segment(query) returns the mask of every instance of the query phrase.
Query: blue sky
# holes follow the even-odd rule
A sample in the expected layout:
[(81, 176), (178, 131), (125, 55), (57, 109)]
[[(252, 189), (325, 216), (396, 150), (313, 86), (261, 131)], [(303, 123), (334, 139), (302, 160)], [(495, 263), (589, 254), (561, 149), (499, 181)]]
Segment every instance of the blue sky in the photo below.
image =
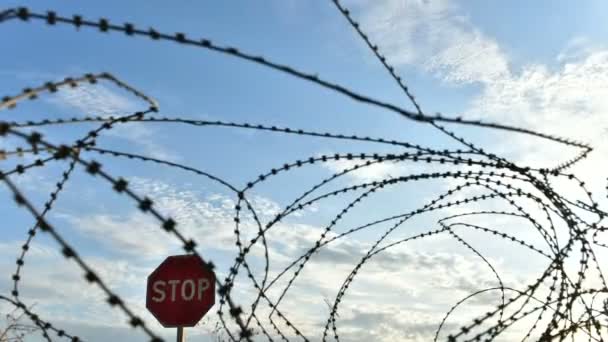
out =
[[(480, 1), (349, 0), (344, 3), (380, 48), (418, 99), (425, 112), (508, 123), (591, 143), (597, 151), (576, 170), (597, 189), (604, 189), (608, 129), (606, 92), (608, 88), (607, 5), (604, 1), (512, 1), (499, 4)], [(159, 101), (159, 116), (256, 124), (400, 140), (439, 149), (463, 148), (431, 128), (264, 67), (198, 48), (98, 32), (83, 27), (78, 33), (71, 27), (12, 21), (0, 24), (0, 46), (6, 47), (0, 67), (1, 96), (17, 94), (21, 89), (88, 73), (108, 72)], [(51, 9), (62, 15), (82, 14), (85, 18), (109, 18), (112, 23), (132, 22), (143, 28), (151, 26), (162, 32), (182, 32), (287, 64), (381, 100), (411, 109), (410, 104), (330, 1), (275, 1), (238, 3), (189, 1), (176, 6), (159, 1), (86, 3), (7, 1), (2, 7), (27, 6), (38, 13)], [(370, 268), (340, 312), (345, 340), (426, 341), (446, 310), (476, 285), (496, 286), (492, 273), (478, 267), (474, 256), (451, 238), (442, 236), (402, 246)], [(190, 127), (178, 124), (139, 123), (125, 125), (99, 138), (99, 147), (137, 153), (195, 166), (241, 187), (261, 173), (299, 159), (335, 153), (396, 153), (403, 150), (391, 146), (218, 127)], [(164, 235), (126, 199), (117, 196), (101, 181), (78, 169), (49, 218), (158, 332), (170, 337), (143, 308), (145, 277), (168, 254), (179, 253), (179, 245)], [(114, 174), (128, 178), (136, 190), (155, 199), (201, 246), (200, 253), (216, 262), (225, 273), (235, 255), (231, 217), (235, 196), (223, 187), (195, 175), (145, 163), (90, 154)], [(23, 295), (62, 326), (91, 341), (106, 341), (109, 333), (118, 340), (145, 341), (143, 333), (126, 329), (123, 316), (107, 307), (96, 290), (84, 284), (76, 268), (59, 257), (55, 243), (39, 235), (24, 275)], [(332, 298), (355, 261), (383, 231), (363, 231), (338, 243), (311, 263), (284, 308), (314, 341), (328, 314), (322, 298)], [(148, 105), (106, 82), (63, 91), (0, 112), (0, 120), (17, 121), (131, 113)], [(274, 273), (307, 248), (353, 195), (326, 200), (286, 220), (270, 238)], [(530, 166), (552, 166), (575, 155), (573, 151), (519, 135), (449, 125), (484, 148)], [(256, 208), (266, 220), (311, 186), (355, 163), (343, 161), (306, 167), (262, 183), (252, 194)], [(338, 233), (368, 221), (413, 209), (458, 182), (439, 181), (422, 184), (401, 185), (385, 190), (347, 216), (336, 229)], [(3, 293), (9, 293), (13, 261), (32, 221), (24, 211), (15, 210), (5, 190), (1, 190), (7, 204), (0, 211), (6, 225), (0, 245)], [(524, 254), (505, 252), (504, 242), (487, 241), (483, 236), (463, 233), (471, 243), (486, 251), (513, 284), (528, 281), (543, 264)], [(40, 208), (66, 165), (59, 162), (15, 179)], [(345, 177), (326, 189), (430, 170), (424, 165), (383, 163)], [(83, 135), (97, 124), (80, 124), (67, 127), (45, 127), (40, 130), (51, 142), (68, 143)], [(436, 215), (415, 220), (390, 238), (394, 240), (435, 227)], [(521, 229), (516, 221), (494, 223), (537, 242), (538, 237)], [(209, 316), (207, 325), (192, 330), (206, 339), (215, 317)], [(17, 140), (0, 140), (0, 149), (19, 147)], [(24, 161), (0, 160), (3, 170)], [(248, 288), (244, 285), (238, 293), (246, 303)], [(402, 268), (395, 269), (393, 260), (403, 260)], [(490, 302), (473, 308), (481, 313)], [(485, 208), (496, 208), (500, 203), (489, 203)]]

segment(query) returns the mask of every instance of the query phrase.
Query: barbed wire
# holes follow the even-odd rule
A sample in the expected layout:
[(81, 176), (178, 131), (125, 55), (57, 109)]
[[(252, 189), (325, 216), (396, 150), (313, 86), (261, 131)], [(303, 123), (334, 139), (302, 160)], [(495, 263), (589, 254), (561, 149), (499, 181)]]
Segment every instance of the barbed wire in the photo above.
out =
[[(173, 116), (153, 116), (161, 108), (155, 100), (107, 72), (51, 81), (2, 98), (0, 110), (11, 110), (23, 101), (88, 84), (95, 86), (100, 81), (109, 82), (145, 103), (147, 110), (104, 116), (87, 115), (79, 117), (0, 122), (0, 137), (18, 140), (18, 147), (0, 151), (0, 160), (17, 163), (2, 169), (1, 178), (18, 206), (24, 208), (34, 219), (17, 258), (11, 297), (0, 295), (0, 300), (22, 311), (37, 327), (46, 341), (56, 338), (80, 341), (85, 339), (69, 333), (32, 311), (22, 299), (21, 281), (27, 255), (38, 232), (44, 232), (59, 244), (63, 257), (73, 262), (83, 271), (86, 282), (96, 285), (106, 296), (107, 304), (124, 313), (132, 327), (140, 330), (154, 342), (163, 340), (80, 254), (78, 247), (46, 219), (70, 182), (72, 174), (79, 168), (130, 201), (144, 214), (154, 218), (160, 228), (179, 242), (185, 251), (203, 257), (196, 248), (199, 244), (178, 229), (179, 220), (167, 216), (153, 199), (137, 192), (125, 178), (111, 174), (106, 166), (92, 159), (92, 155), (128, 159), (202, 177), (220, 185), (235, 198), (233, 215), (235, 256), (223, 279), (216, 279), (219, 301), (216, 325), (230, 341), (277, 340), (340, 340), (340, 310), (355, 282), (374, 259), (404, 244), (440, 236), (452, 240), (478, 261), (479, 270), (488, 268), (496, 284), (478, 288), (447, 307), (434, 332), (435, 342), (444, 334), (447, 341), (471, 341), (492, 340), (504, 334), (516, 324), (531, 318), (532, 325), (520, 332), (524, 338), (545, 341), (586, 338), (590, 341), (604, 341), (608, 336), (608, 287), (597, 256), (597, 248), (608, 248), (598, 234), (608, 229), (603, 224), (607, 214), (583, 181), (566, 170), (589, 156), (593, 149), (586, 144), (520, 127), (485, 121), (425, 114), (410, 89), (347, 8), (338, 0), (331, 1), (383, 66), (414, 107), (413, 111), (359, 93), (310, 73), (204, 39), (194, 40), (183, 33), (167, 34), (153, 28), (143, 30), (130, 23), (116, 25), (103, 18), (93, 22), (78, 15), (67, 17), (51, 12), (37, 13), (23, 7), (0, 11), (0, 21), (45, 22), (50, 26), (65, 24), (78, 28), (89, 27), (104, 33), (115, 32), (206, 49), (264, 66), (330, 90), (359, 102), (395, 113), (420, 125), (429, 125), (457, 142), (460, 149), (436, 149), (411, 142), (332, 132), (322, 132), (261, 124), (181, 118)], [(266, 134), (283, 134), (315, 139), (332, 139), (365, 146), (394, 148), (395, 152), (360, 152), (321, 154), (289, 161), (268, 170), (240, 185), (232, 184), (218, 175), (185, 163), (99, 146), (97, 137), (119, 126), (133, 124), (187, 125), (199, 129), (244, 129)], [(314, 267), (314, 256), (359, 232), (375, 230), (378, 234), (354, 265), (337, 290), (321, 332), (307, 328), (283, 305), (306, 270)], [(522, 165), (484, 150), (442, 125), (446, 123), (471, 126), (533, 136), (580, 150), (575, 157), (552, 166), (536, 168)], [(284, 267), (271, 270), (272, 255), (269, 234), (306, 209), (336, 197), (351, 198), (320, 230), (318, 236)], [(254, 189), (292, 171), (320, 165), (334, 165), (344, 160), (347, 166), (303, 191), (268, 220), (259, 213), (252, 201)], [(446, 181), (451, 186), (421, 206), (350, 227), (346, 218), (380, 193), (399, 186)], [(494, 261), (465, 236), (465, 231), (477, 233), (527, 250), (547, 264), (542, 273), (526, 285), (511, 283), (499, 272)], [(12, 179), (52, 162), (68, 163), (40, 211)], [(444, 332), (455, 311), (470, 301), (493, 292), (499, 293), (498, 304), (486, 313), (480, 312), (470, 321), (457, 320), (461, 328)], [(422, 171), (345, 185), (339, 181), (360, 171), (383, 165), (420, 165)], [(33, 128), (91, 124), (100, 125), (70, 144), (55, 144)], [(538, 233), (539, 241), (492, 227), (489, 222), (498, 218), (512, 218)], [(397, 234), (407, 223), (424, 216), (438, 215), (435, 225), (404, 237)], [(576, 186), (584, 198), (569, 198), (553, 185), (556, 180)], [(476, 206), (497, 202), (509, 208), (488, 210)], [(255, 293), (251, 298), (242, 298), (233, 289)], [(263, 271), (257, 271), (251, 261), (263, 259)], [(484, 224), (467, 223), (466, 218), (480, 218)], [(565, 266), (574, 261), (579, 267), (573, 271)], [(24, 165), (19, 158), (36, 158)], [(206, 263), (214, 269), (216, 265), (205, 256)], [(261, 248), (263, 252), (253, 255), (254, 248)]]

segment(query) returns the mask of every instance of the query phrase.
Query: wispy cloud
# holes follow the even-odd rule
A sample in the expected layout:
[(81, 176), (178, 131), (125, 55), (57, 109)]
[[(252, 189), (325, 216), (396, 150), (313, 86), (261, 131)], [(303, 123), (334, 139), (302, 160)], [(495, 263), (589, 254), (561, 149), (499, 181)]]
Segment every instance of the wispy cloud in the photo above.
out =
[(556, 57), (556, 61), (560, 63), (567, 63), (571, 61), (575, 63), (579, 62), (586, 57), (596, 52), (601, 52), (599, 51), (605, 50), (605, 44), (601, 43), (594, 42), (586, 36), (576, 36), (570, 40), (562, 50)]
[[(481, 91), (473, 97), (464, 115), (474, 119), (489, 119), (591, 143), (596, 147), (596, 152), (576, 170), (596, 180), (594, 184), (599, 188), (605, 187), (601, 183), (605, 181), (601, 174), (603, 156), (608, 154), (608, 117), (604, 114), (608, 109), (608, 102), (605, 95), (608, 88), (608, 51), (605, 46), (582, 36), (573, 37), (556, 56), (545, 64), (525, 64), (516, 72), (509, 65), (509, 57), (503, 50), (499, 42), (485, 34), (464, 14), (459, 4), (451, 0), (427, 1), (381, 0), (382, 1), (355, 1), (351, 5), (358, 9), (363, 22), (362, 26), (387, 54), (391, 62), (404, 66), (420, 67), (433, 73), (441, 80), (457, 84), (462, 83), (478, 82), (481, 86)], [(576, 151), (522, 135), (512, 134), (506, 135), (496, 131), (488, 131), (486, 136), (492, 151), (534, 166), (552, 167), (575, 156)], [(382, 169), (376, 169), (372, 176), (386, 174)], [(510, 144), (504, 144), (504, 139), (509, 139)], [(553, 66), (554, 60), (559, 63), (557, 67)]]
[[(472, 103), (467, 113), (471, 117), (485, 117), (556, 135), (590, 143), (596, 150), (574, 170), (600, 189), (605, 181), (605, 174), (601, 171), (608, 151), (608, 118), (605, 114), (608, 110), (608, 101), (605, 95), (608, 90), (608, 49), (584, 55), (561, 65), (559, 69), (554, 71), (543, 65), (527, 65), (521, 74), (486, 85)], [(575, 156), (577, 151), (540, 140), (519, 135), (510, 135), (510, 144), (495, 144), (493, 148), (529, 165), (540, 167), (552, 167)], [(502, 141), (502, 137), (495, 141)]]
[(368, 166), (365, 165), (365, 161), (357, 160), (348, 160), (343, 159), (339, 160), (334, 160), (322, 164), (323, 167), (333, 173), (341, 173), (347, 170), (350, 170), (358, 166), (361, 166), (350, 172), (345, 176), (352, 181), (359, 183), (360, 182), (369, 182), (387, 179), (401, 176), (407, 173), (408, 169), (403, 163), (398, 163), (394, 161), (386, 161), (372, 164)]
[[(379, 341), (389, 341), (406, 333), (410, 340), (423, 339), (428, 340), (455, 295), (465, 296), (472, 291), (498, 285), (494, 275), (486, 267), (480, 267), (475, 255), (454, 251), (425, 251), (398, 245), (375, 256), (366, 263), (342, 303), (340, 311), (340, 328), (350, 340), (357, 341), (362, 334)], [(113, 289), (120, 290), (141, 315), (152, 320), (143, 307), (143, 280), (152, 267), (151, 262), (179, 249), (178, 244), (154, 223), (135, 211), (122, 216), (111, 215), (107, 213), (75, 214), (65, 213), (61, 215), (88, 239), (113, 251), (110, 257), (100, 258), (83, 254)], [(369, 241), (350, 236), (327, 245), (312, 257), (296, 281), (280, 308), (310, 338), (317, 339), (325, 319), (323, 298), (332, 301), (341, 284), (370, 246)], [(135, 190), (154, 199), (159, 209), (175, 218), (181, 231), (199, 241), (204, 255), (214, 249), (233, 250), (234, 202), (230, 197), (219, 193), (206, 194), (155, 180), (138, 178), (131, 181)], [(92, 291), (89, 301), (96, 304), (87, 308), (81, 308), (82, 298), (72, 299), (55, 292), (70, 293), (83, 285), (82, 276), (75, 267), (63, 268), (51, 267), (39, 271), (35, 268), (62, 259), (58, 252), (45, 247), (33, 252), (41, 254), (36, 260), (31, 259), (31, 267), (28, 272), (40, 272), (49, 282), (33, 282), (33, 278), (25, 278), (24, 294), (33, 301), (44, 296), (52, 296), (58, 298), (41, 309), (48, 314), (61, 312), (60, 321), (80, 331), (94, 334), (101, 325), (119, 334), (122, 321), (120, 313), (104, 314), (109, 311), (99, 293)], [(279, 224), (268, 232), (267, 241), (271, 258), (270, 275), (276, 275), (292, 261), (313, 247), (324, 231), (322, 227), (305, 223), (304, 215), (302, 223), (287, 221)], [(252, 203), (262, 217), (271, 218), (280, 206), (271, 199), (254, 195)], [(239, 282), (235, 288), (236, 300), (245, 306), (254, 296), (245, 283)], [(266, 293), (276, 300), (295, 269), (291, 270)], [(375, 324), (382, 317), (386, 318), (384, 329), (364, 332), (363, 327)], [(485, 310), (496, 302), (474, 302), (475, 313)], [(248, 258), (254, 268), (263, 254), (253, 251)], [(256, 228), (246, 218), (242, 222), (243, 229), (255, 232)], [(467, 317), (461, 315), (448, 323), (448, 328), (464, 321)], [(450, 245), (441, 239), (431, 244), (442, 249)], [(108, 318), (102, 322), (89, 318), (102, 313)], [(501, 260), (489, 258), (497, 266), (505, 266)], [(393, 293), (400, 299), (397, 303), (385, 293)], [(218, 262), (218, 272), (224, 272), (222, 259)], [(504, 277), (505, 282), (515, 282), (514, 278)], [(417, 318), (404, 323), (405, 316)], [(267, 308), (262, 308), (258, 314), (262, 316)], [(18, 250), (19, 246), (16, 242), (13, 247)]]
[(428, 1), (380, 0), (382, 1), (360, 1), (352, 4), (361, 12), (362, 26), (374, 41), (380, 44), (381, 51), (385, 52), (390, 61), (398, 65), (410, 65), (434, 73), (442, 80), (456, 83), (491, 82), (509, 75), (508, 58), (495, 40), (487, 36), (473, 25), (467, 17), (463, 16), (458, 5), (450, 0)]
[(83, 116), (89, 115), (100, 116), (113, 116), (129, 114), (142, 109), (142, 104), (138, 104), (137, 102), (119, 94), (103, 84), (83, 84), (73, 88), (65, 88), (60, 91), (53, 97), (49, 98), (49, 101), (61, 105), (68, 105), (80, 111)]
[[(101, 116), (106, 117), (111, 116), (115, 117), (129, 115), (133, 113), (147, 109), (147, 105), (131, 96), (127, 96), (118, 90), (103, 83), (103, 81), (95, 84), (83, 84), (73, 88), (63, 88), (52, 97), (48, 97), (48, 101), (56, 105), (76, 109), (79, 115), (84, 116)], [(161, 159), (175, 161), (180, 159), (176, 154), (157, 142), (159, 131), (143, 123), (131, 122), (117, 125), (107, 134), (113, 137), (124, 140), (142, 148), (146, 155)]]

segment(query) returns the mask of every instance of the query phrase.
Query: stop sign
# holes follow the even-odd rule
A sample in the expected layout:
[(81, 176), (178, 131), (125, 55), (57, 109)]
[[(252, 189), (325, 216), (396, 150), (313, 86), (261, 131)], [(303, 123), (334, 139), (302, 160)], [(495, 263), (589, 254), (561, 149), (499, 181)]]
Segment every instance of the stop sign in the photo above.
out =
[(201, 258), (195, 255), (177, 255), (166, 258), (148, 277), (147, 284), (146, 307), (164, 327), (192, 327), (208, 312), (215, 302), (215, 276), (212, 270), (208, 268)]

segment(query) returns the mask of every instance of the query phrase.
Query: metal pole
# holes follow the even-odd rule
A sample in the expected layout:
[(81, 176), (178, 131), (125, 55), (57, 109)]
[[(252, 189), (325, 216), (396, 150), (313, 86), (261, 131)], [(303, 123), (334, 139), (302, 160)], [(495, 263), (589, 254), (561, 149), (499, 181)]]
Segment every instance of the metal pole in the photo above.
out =
[(177, 330), (177, 342), (184, 342), (186, 341), (185, 337), (185, 333), (184, 332), (183, 327), (178, 327)]

